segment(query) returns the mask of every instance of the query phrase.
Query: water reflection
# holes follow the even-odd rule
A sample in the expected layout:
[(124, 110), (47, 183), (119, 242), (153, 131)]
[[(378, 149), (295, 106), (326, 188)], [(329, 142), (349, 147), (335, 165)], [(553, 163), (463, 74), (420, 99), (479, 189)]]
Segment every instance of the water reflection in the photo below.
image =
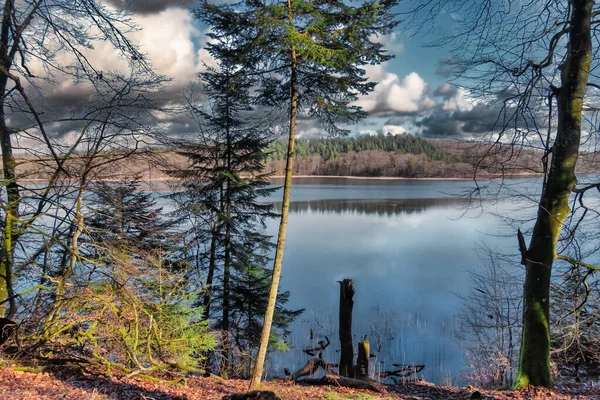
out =
[[(444, 198), (416, 199), (333, 199), (302, 201), (292, 201), (290, 204), (290, 212), (297, 214), (306, 214), (310, 213), (327, 214), (333, 213), (338, 214), (373, 215), (391, 217), (406, 214), (421, 213), (428, 209), (435, 207), (444, 207), (453, 206), (460, 207), (466, 205), (466, 200), (457, 198)], [(274, 208), (277, 212), (281, 212), (281, 203), (275, 203)]]

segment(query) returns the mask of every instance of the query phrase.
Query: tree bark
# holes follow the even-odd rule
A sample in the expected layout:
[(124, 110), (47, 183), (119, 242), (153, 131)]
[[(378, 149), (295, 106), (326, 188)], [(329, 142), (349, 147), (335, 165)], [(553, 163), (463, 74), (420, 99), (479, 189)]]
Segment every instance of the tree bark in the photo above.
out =
[(567, 59), (562, 66), (561, 85), (557, 99), (558, 105), (558, 122), (556, 138), (552, 153), (551, 167), (540, 200), (537, 217), (529, 247), (526, 253), (526, 272), (524, 292), (523, 328), (518, 370), (515, 386), (521, 388), (529, 385), (549, 387), (553, 385), (550, 367), (550, 327), (549, 298), (552, 265), (556, 255), (556, 246), (564, 223), (570, 211), (568, 202), (570, 195), (576, 184), (575, 170), (580, 144), (582, 105), (590, 70), (592, 50), (591, 33), (591, 17), (594, 0), (571, 0), (572, 11), (570, 26)]
[(348, 377), (354, 377), (354, 367), (353, 363), (354, 357), (353, 351), (352, 328), (352, 315), (354, 300), (353, 302), (354, 293), (353, 280), (349, 279), (345, 279), (340, 282), (339, 326), (339, 336), (341, 348), (339, 372), (341, 376)]
[[(211, 231), (211, 243), (209, 252), (209, 266), (207, 276), (206, 284), (206, 288), (203, 297), (203, 320), (209, 319), (212, 296), (212, 289), (214, 277), (215, 268), (216, 260), (216, 253), (217, 237), (218, 233), (215, 226)], [(214, 223), (217, 225), (218, 221)]]
[[(7, 195), (7, 200), (5, 208), (5, 212), (0, 259), (0, 301), (4, 301), (8, 298), (8, 311), (5, 315), (5, 307), (0, 307), (0, 317), (5, 316), (9, 319), (12, 319), (16, 313), (16, 304), (12, 281), (12, 273), (14, 266), (14, 255), (17, 224), (19, 219), (19, 205), (21, 199), (16, 179), (16, 162), (14, 158), (9, 129), (6, 125), (4, 119), (4, 108), (2, 104), (0, 107), (0, 146), (2, 153), (2, 164), (3, 174)], [(6, 77), (3, 76), (1, 80), (6, 85)]]
[[(6, 124), (5, 103), (3, 98), (0, 104), (0, 148), (2, 152), (2, 167), (4, 183), (7, 194), (0, 258), (0, 302), (8, 300), (8, 312), (5, 311), (4, 302), (0, 310), (0, 317), (6, 316), (9, 320), (13, 318), (16, 312), (16, 305), (12, 282), (12, 274), (14, 259), (14, 236), (19, 215), (18, 211), (20, 200), (20, 194), (16, 179), (16, 162), (14, 158), (9, 129)], [(11, 17), (14, 7), (13, 1), (9, 0), (4, 3), (0, 45), (1, 60), (3, 71), (0, 75), (0, 92), (5, 95), (9, 77), (8, 73), (13, 63), (13, 49), (9, 47), (10, 33), (12, 25)]]
[[(297, 83), (298, 79), (296, 49), (292, 44), (290, 58), (291, 63), (290, 96), (290, 118), (289, 133), (282, 206), (281, 217), (276, 247), (276, 251), (267, 307), (265, 315), (258, 353), (250, 385), (250, 390), (258, 390), (260, 387), (269, 341), (274, 312), (276, 304), (282, 265), (284, 251), (290, 201), (290, 195), (292, 182), (297, 109)], [(292, 7), (291, 0), (288, 0), (288, 18), (291, 27), (292, 25)]]
[(360, 379), (369, 379), (369, 365), (370, 347), (370, 343), (366, 340), (358, 343), (358, 350), (357, 363), (355, 373), (355, 378)]
[[(229, 333), (230, 325), (229, 321), (230, 313), (230, 305), (229, 298), (230, 294), (231, 240), (231, 229), (232, 223), (231, 218), (232, 196), (231, 191), (233, 190), (230, 177), (228, 177), (225, 184), (225, 201), (226, 205), (225, 226), (225, 248), (223, 272), (223, 295), (222, 314), (223, 347), (220, 372), (220, 376), (225, 379), (229, 377), (230, 361), (230, 347)], [(231, 135), (229, 123), (229, 117), (226, 124), (226, 145), (227, 157), (226, 162), (227, 172), (231, 173), (231, 152), (233, 151), (231, 147)], [(227, 115), (230, 116), (229, 105), (229, 96), (227, 99)]]

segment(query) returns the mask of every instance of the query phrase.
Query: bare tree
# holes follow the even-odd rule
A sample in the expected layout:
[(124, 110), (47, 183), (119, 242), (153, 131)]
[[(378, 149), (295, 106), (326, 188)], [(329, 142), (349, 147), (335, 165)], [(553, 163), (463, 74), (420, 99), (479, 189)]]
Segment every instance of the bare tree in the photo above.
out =
[(459, 325), (457, 335), (467, 355), (467, 359), (471, 370), (468, 377), (473, 383), (479, 386), (496, 388), (510, 386), (514, 380), (518, 358), (519, 334), (521, 327), (522, 315), (521, 311), (522, 307), (520, 288), (518, 271), (511, 263), (511, 258), (500, 254), (488, 246), (483, 246), (480, 250), (483, 267), (470, 273), (470, 292), (461, 298), (462, 306), (458, 317)]
[[(109, 8), (95, 0), (62, 1), (27, 1), (5, 0), (3, 4), (2, 28), (0, 32), (0, 143), (5, 190), (2, 205), (3, 219), (0, 261), (0, 303), (7, 305), (6, 316), (12, 319), (18, 310), (14, 282), (16, 249), (26, 247), (19, 243), (40, 216), (45, 214), (51, 204), (57, 182), (70, 174), (66, 165), (72, 158), (77, 158), (85, 165), (91, 165), (84, 155), (76, 157), (92, 131), (98, 129), (94, 136), (103, 138), (88, 149), (96, 153), (120, 147), (129, 148), (146, 133), (144, 121), (152, 115), (148, 112), (142, 118), (139, 113), (130, 113), (133, 108), (140, 105), (149, 110), (150, 94), (156, 90), (162, 78), (155, 76), (141, 54), (125, 35), (135, 28), (127, 15)], [(120, 57), (121, 71), (102, 71), (93, 66), (93, 45), (100, 42), (111, 43)], [(26, 164), (38, 163), (34, 170), (40, 171), (49, 184), (40, 190), (40, 185), (33, 185), (35, 196), (24, 204), (23, 175), (19, 174), (20, 156)], [(68, 96), (72, 96), (75, 101), (61, 105), (61, 99), (47, 96), (62, 84), (71, 82)], [(125, 130), (136, 133), (126, 140), (120, 134)], [(1, 315), (5, 315), (4, 306)]]
[[(490, 129), (493, 144), (490, 148), (490, 154), (502, 143), (512, 143), (516, 148), (533, 147), (541, 150), (543, 180), (537, 215), (528, 246), (523, 235), (519, 235), (519, 245), (526, 270), (523, 305), (523, 327), (516, 387), (552, 385), (550, 362), (550, 290), (552, 266), (557, 258), (567, 259), (580, 267), (591, 269), (596, 268), (556, 253), (561, 233), (570, 234), (562, 229), (570, 214), (569, 201), (572, 195), (598, 187), (594, 185), (578, 188), (575, 170), (579, 154), (590, 138), (587, 134), (582, 142), (582, 129), (593, 135), (597, 130), (593, 119), (586, 119), (587, 112), (594, 113), (598, 110), (589, 104), (597, 88), (595, 70), (598, 59), (593, 45), (599, 12), (591, 0), (549, 0), (523, 3), (510, 0), (495, 2), (463, 2), (442, 0), (419, 3), (412, 11), (412, 23), (424, 28), (433, 18), (459, 15), (455, 30), (448, 31), (442, 43), (462, 46), (449, 63), (456, 75), (456, 83), (469, 88), (473, 94), (500, 102), (498, 120)], [(509, 158), (499, 163), (511, 163)]]

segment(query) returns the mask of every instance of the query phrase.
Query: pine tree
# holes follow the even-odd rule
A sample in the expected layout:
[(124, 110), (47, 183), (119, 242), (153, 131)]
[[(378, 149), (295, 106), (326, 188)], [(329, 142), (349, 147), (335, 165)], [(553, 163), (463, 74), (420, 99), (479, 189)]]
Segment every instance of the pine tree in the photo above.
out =
[[(203, 259), (209, 263), (206, 282), (208, 289), (204, 301), (205, 310), (209, 311), (218, 308), (217, 312), (207, 313), (223, 333), (220, 372), (221, 376), (228, 377), (231, 371), (231, 346), (243, 347), (249, 356), (256, 343), (243, 335), (262, 317), (263, 309), (259, 312), (254, 309), (264, 303), (269, 291), (264, 289), (264, 266), (268, 261), (267, 253), (272, 249), (270, 237), (261, 233), (267, 218), (276, 217), (271, 205), (259, 203), (259, 197), (267, 197), (276, 189), (269, 187), (268, 176), (263, 173), (269, 143), (268, 130), (261, 126), (261, 121), (250, 116), (252, 110), (249, 93), (254, 81), (238, 73), (235, 64), (222, 62), (219, 70), (211, 68), (201, 76), (207, 101), (199, 105), (192, 104), (191, 109), (202, 130), (197, 143), (186, 146), (180, 153), (190, 160), (191, 168), (173, 173), (184, 181), (185, 192), (177, 196), (189, 198), (184, 210), (195, 210), (200, 217), (209, 222), (209, 233), (192, 239), (204, 242), (209, 254)], [(217, 285), (215, 279), (219, 266), (221, 270), (221, 284)], [(260, 275), (261, 279), (248, 278)]]
[(85, 220), (86, 232), (77, 268), (73, 272), (73, 284), (68, 286), (68, 302), (61, 309), (61, 318), (67, 322), (77, 321), (75, 333), (69, 340), (74, 340), (93, 357), (105, 363), (109, 356), (113, 365), (145, 369), (150, 365), (154, 369), (175, 368), (199, 373), (196, 367), (199, 356), (215, 345), (214, 336), (208, 332), (208, 324), (201, 320), (201, 309), (194, 305), (198, 291), (190, 278), (194, 272), (187, 263), (181, 261), (181, 253), (177, 238), (152, 193), (139, 190), (138, 179), (122, 184), (95, 183), (91, 189), (92, 194)]
[(265, 318), (260, 347), (251, 385), (252, 389), (259, 387), (268, 345), (280, 278), (287, 225), (293, 163), (297, 114), (321, 120), (325, 131), (331, 134), (345, 134), (339, 123), (353, 123), (366, 115), (360, 108), (351, 104), (361, 95), (369, 92), (376, 86), (365, 77), (364, 65), (381, 63), (391, 58), (384, 50), (381, 43), (373, 41), (373, 36), (388, 34), (397, 24), (391, 8), (397, 4), (397, 0), (367, 1), (358, 6), (353, 6), (341, 1), (313, 1), (297, 0), (277, 1), (246, 1), (234, 4), (218, 4), (205, 0), (197, 7), (197, 15), (211, 27), (209, 50), (216, 59), (234, 61), (245, 66), (240, 72), (257, 78), (258, 100), (267, 105), (281, 107), (289, 112), (289, 126), (282, 213), (276, 248), (269, 302)]

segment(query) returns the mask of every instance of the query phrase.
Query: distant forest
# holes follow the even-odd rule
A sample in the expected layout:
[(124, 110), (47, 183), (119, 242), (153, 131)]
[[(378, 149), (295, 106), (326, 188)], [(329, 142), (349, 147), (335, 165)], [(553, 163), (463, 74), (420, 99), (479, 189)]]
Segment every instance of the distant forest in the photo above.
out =
[[(301, 139), (296, 141), (295, 152), (294, 175), (425, 178), (473, 178), (476, 167), (478, 179), (507, 175), (542, 174), (543, 170), (539, 151), (517, 145), (484, 143), (446, 139), (430, 139), (409, 135), (380, 135), (370, 136)], [(125, 181), (132, 176), (139, 176), (142, 181), (170, 180), (168, 171), (177, 170), (188, 164), (187, 160), (171, 149), (160, 149), (112, 161), (101, 168), (101, 175), (110, 176), (119, 181)], [(265, 166), (265, 172), (278, 176), (283, 176), (287, 149), (287, 140), (275, 140), (268, 146), (268, 156)], [(31, 179), (47, 180), (52, 172), (41, 164), (23, 158), (18, 165), (21, 176)], [(600, 171), (600, 157), (594, 153), (581, 152), (577, 169), (581, 174)], [(79, 163), (76, 157), (69, 163)]]
[[(506, 175), (540, 174), (543, 172), (538, 151), (526, 147), (444, 139), (428, 139), (411, 135), (378, 134), (347, 137), (304, 139), (296, 140), (294, 174), (299, 175), (386, 177), (424, 178), (472, 178), (476, 168), (478, 177), (482, 178)], [(270, 145), (270, 157), (266, 166), (268, 171), (276, 175), (284, 175), (284, 161), (287, 149), (287, 141), (277, 140)], [(579, 172), (590, 172), (597, 171), (597, 161), (593, 155), (583, 153), (579, 165)]]

